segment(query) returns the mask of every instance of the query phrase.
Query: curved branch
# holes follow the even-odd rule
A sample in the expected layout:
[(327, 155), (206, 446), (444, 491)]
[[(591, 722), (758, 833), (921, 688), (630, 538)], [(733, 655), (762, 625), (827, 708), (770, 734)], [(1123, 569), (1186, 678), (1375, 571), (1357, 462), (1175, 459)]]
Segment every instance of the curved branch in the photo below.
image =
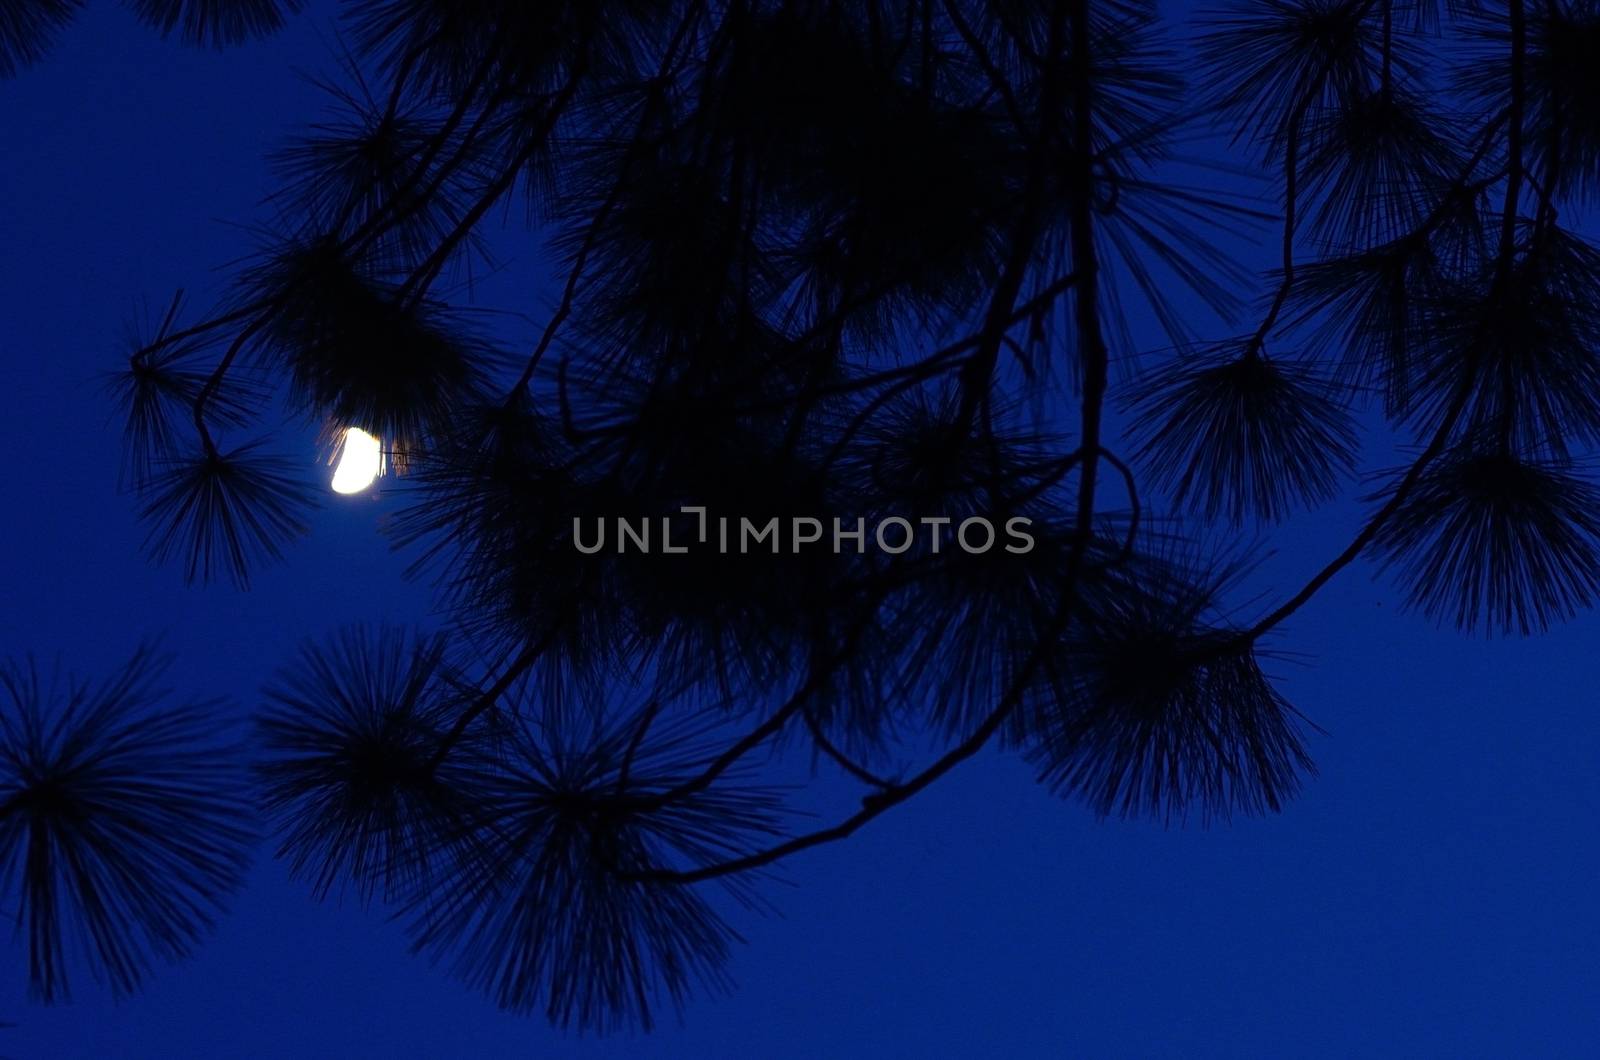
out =
[[(1042, 231), (1051, 153), (1048, 148), (1053, 140), (1062, 87), (1058, 69), (1064, 11), (1061, 2), (1054, 5), (1046, 69), (1041, 92), (1039, 124), (1034, 137), (1021, 211), (1012, 235), (1009, 253), (994, 294), (989, 305), (972, 360), (966, 365), (960, 421), (971, 424), (997, 364), (1003, 339), (1012, 322), (1014, 308), (1033, 258)], [(1093, 276), (1085, 274), (1075, 254), (1074, 270), (1086, 285), (1094, 283)]]
[(401, 298), (415, 302), (422, 298), (456, 249), (501, 197), (515, 182), (523, 167), (550, 135), (574, 96), (586, 68), (580, 65), (572, 73), (550, 105), (538, 129), (507, 163), (501, 173), (484, 191), (479, 198), (421, 265), (414, 270), (401, 288)]
[(891, 791), (895, 787), (895, 783), (879, 777), (853, 761), (829, 740), (809, 708), (803, 708), (801, 715), (817, 748), (849, 774), (867, 785)]
[(237, 355), (252, 336), (269, 322), (273, 314), (269, 311), (255, 320), (237, 335), (195, 398), (193, 405), (193, 421), (207, 454), (215, 455), (216, 447), (205, 422), (205, 409), (211, 398), (220, 386)]
[(1420, 480), (1427, 466), (1443, 451), (1472, 391), (1468, 375), (1428, 446), (1407, 471), (1391, 497), (1367, 523), (1350, 544), (1305, 584), (1297, 593), (1242, 634), (1239, 640), (1252, 642), (1292, 615), (1336, 575), (1357, 558), (1376, 537), (1388, 520), (1402, 505)]
[(535, 371), (573, 307), (578, 286), (590, 255), (607, 220), (621, 197), (628, 174), (637, 159), (646, 126), (651, 116), (651, 107), (658, 101), (676, 66), (678, 50), (703, 11), (703, 4), (697, 2), (681, 23), (651, 86), (638, 127), (630, 143), (613, 186), (589, 225), (583, 243), (565, 282), (562, 298), (555, 313), (547, 324), (512, 393), (514, 395), (527, 387)]
[(507, 667), (491, 686), (475, 699), (472, 705), (462, 712), (429, 761), (429, 769), (436, 769), (458, 743), (473, 721), (491, 707), (553, 642), (559, 629), (557, 625), (536, 641), (530, 642)]
[(661, 869), (625, 874), (621, 878), (637, 882), (690, 884), (761, 868), (800, 851), (848, 837), (871, 820), (917, 794), (964, 761), (977, 753), (994, 735), (1026, 692), (1030, 681), (1049, 656), (1056, 636), (1072, 611), (1071, 593), (1043, 634), (999, 704), (967, 738), (908, 781), (887, 786), (862, 799), (862, 809), (836, 825), (799, 836), (746, 856), (685, 870)]
[[(1082, 282), (1078, 295), (1076, 318), (1089, 349), (1084, 400), (1085, 473), (1080, 485), (1077, 533), (1067, 570), (1062, 602), (997, 706), (967, 738), (908, 781), (887, 787), (864, 798), (861, 810), (835, 826), (800, 836), (743, 857), (686, 870), (656, 869), (623, 877), (643, 882), (692, 883), (760, 868), (802, 850), (847, 837), (889, 809), (909, 799), (979, 751), (1000, 728), (1023, 697), (1036, 673), (1050, 659), (1056, 638), (1075, 610), (1078, 577), (1092, 532), (1094, 492), (1091, 469), (1098, 449), (1099, 422), (1105, 387), (1107, 352), (1101, 335), (1094, 291), (1096, 263), (1087, 219), (1074, 216), (1075, 269)], [(1089, 79), (1090, 61), (1087, 0), (1072, 0), (1075, 128), (1083, 145), (1088, 143), (1093, 124)], [(1065, 12), (1063, 3), (1056, 3), (1052, 25), (1050, 59), (1059, 52)], [(1090, 210), (1090, 186), (1086, 181), (1078, 187), (1074, 211)], [(1088, 152), (1080, 152), (1081, 176), (1088, 178), (1091, 161)], [(998, 350), (998, 335), (986, 327), (987, 337)]]
[[(1336, 575), (1356, 559), (1374, 539), (1415, 488), (1427, 466), (1443, 451), (1472, 394), (1473, 373), (1469, 364), (1457, 392), (1429, 444), (1405, 474), (1390, 497), (1361, 530), (1353, 541), (1304, 585), (1296, 594), (1264, 617), (1241, 636), (1242, 640), (1255, 640), (1295, 613)], [(1468, 175), (1487, 151), (1502, 119), (1509, 122), (1508, 147), (1510, 155), (1501, 237), (1492, 292), (1499, 293), (1509, 279), (1515, 252), (1515, 223), (1521, 179), (1522, 128), (1524, 112), (1523, 53), (1526, 47), (1522, 0), (1511, 0), (1513, 89), (1511, 106), (1487, 128), (1484, 143), (1468, 164)], [(1438, 206), (1418, 231), (1426, 234), (1444, 213), (1448, 198)]]
[[(1093, 228), (1094, 137), (1093, 96), (1088, 0), (1073, 0), (1070, 85), (1073, 102), (1073, 170), (1071, 212), (1071, 241), (1074, 271), (1081, 279), (1074, 292), (1074, 315), (1083, 362), (1081, 447), (1085, 456), (1080, 474), (1076, 532), (1078, 556), (1087, 547), (1092, 528), (1103, 405), (1108, 382), (1109, 352), (1102, 333), (1098, 301), (1098, 261)], [(1052, 42), (1059, 38), (1059, 26), (1052, 26)], [(1055, 22), (1060, 22), (1059, 6)]]
[(643, 800), (641, 804), (644, 808), (657, 808), (702, 792), (746, 754), (780, 731), (802, 708), (806, 699), (817, 690), (828, 671), (815, 671), (802, 686), (777, 710), (764, 721), (716, 757), (702, 772), (691, 779)]

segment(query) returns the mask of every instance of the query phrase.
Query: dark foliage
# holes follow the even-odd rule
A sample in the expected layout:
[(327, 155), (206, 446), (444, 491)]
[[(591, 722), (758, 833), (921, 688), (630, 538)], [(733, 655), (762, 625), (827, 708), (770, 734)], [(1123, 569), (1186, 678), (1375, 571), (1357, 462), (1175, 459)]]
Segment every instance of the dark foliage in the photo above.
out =
[[(352, 49), (327, 83), (334, 109), (274, 156), (281, 187), (262, 251), (212, 316), (178, 326), (176, 307), (115, 381), (153, 556), (180, 560), (191, 580), (246, 576), (298, 534), (310, 491), (287, 463), (231, 438), (263, 415), (262, 380), (329, 439), (354, 426), (378, 435), (406, 496), (386, 528), (435, 588), (449, 634), (359, 630), (310, 646), (267, 688), (258, 776), (282, 855), (319, 897), (347, 888), (402, 915), (419, 948), (506, 1007), (586, 1030), (640, 1024), (723, 976), (735, 932), (700, 886), (718, 879), (749, 902), (751, 873), (856, 831), (991, 744), (1028, 758), (1043, 784), (1104, 814), (1205, 821), (1281, 810), (1311, 771), (1303, 720), (1266, 674), (1267, 643), (1337, 574), (1370, 553), (1392, 568), (1419, 609), (1469, 630), (1533, 633), (1593, 602), (1600, 579), (1589, 457), (1600, 436), (1600, 256), (1581, 229), (1600, 157), (1600, 116), (1584, 50), (1596, 29), (1594, 6), (1265, 0), (1204, 12), (1186, 42), (1147, 0), (706, 4), (695, 0), (348, 0)], [(1250, 558), (1213, 547), (1210, 524), (1262, 528), (1338, 496), (1366, 441), (1411, 453), (1345, 548), (1247, 622), (1229, 604)], [(775, 793), (750, 776), (756, 756), (794, 745), (868, 789), (856, 813), (814, 832), (790, 833)], [(531, 304), (468, 316), (477, 268), (501, 242), (545, 245), (555, 281)], [(212, 44), (268, 29), (296, 4), (138, 3), (155, 25)], [(32, 59), (73, 6), (0, 3), (0, 73)], [(716, 548), (718, 517), (783, 526), (782, 547)], [(577, 547), (585, 533), (643, 526), (656, 547)], [(1270, 243), (1272, 268), (1258, 277), (1229, 257), (1244, 239)], [(1239, 202), (1210, 189), (1244, 166), (1262, 182)], [(906, 547), (879, 547), (874, 528), (905, 518)], [(819, 544), (795, 547), (789, 529), (808, 519)], [(968, 548), (972, 520), (989, 521), (990, 544)]]
[[(191, 439), (193, 406), (212, 375), (211, 367), (204, 363), (205, 351), (201, 343), (180, 341), (168, 342), (170, 328), (165, 328), (128, 361), (126, 368), (107, 377), (107, 389), (124, 412), (122, 484), (141, 489), (149, 483), (155, 470), (176, 457)], [(236, 373), (223, 381), (208, 399), (205, 410), (208, 424), (218, 428), (239, 428), (251, 423), (262, 396), (252, 381)]]
[(679, 1006), (695, 982), (724, 983), (722, 966), (736, 937), (702, 895), (691, 889), (631, 877), (679, 859), (705, 864), (742, 852), (746, 843), (777, 833), (777, 793), (727, 781), (671, 796), (694, 779), (705, 748), (695, 746), (692, 733), (653, 726), (650, 710), (609, 725), (575, 714), (545, 716), (520, 726), (505, 746), (501, 772), (482, 794), (477, 822), (483, 854), (455, 862), (458, 871), (421, 896), (414, 926), (418, 950), (451, 958), (459, 975), (514, 1012), (541, 1009), (556, 1025), (605, 1030), (633, 1020), (648, 1028), (659, 996)]
[(446, 236), (468, 208), (469, 172), (450, 162), (463, 145), (459, 132), (450, 129), (446, 117), (422, 100), (391, 101), (376, 97), (360, 68), (351, 62), (344, 74), (354, 84), (319, 82), (330, 98), (329, 115), (274, 154), (274, 171), (284, 185), (273, 199), (281, 208), (281, 225), (307, 243), (334, 236), (361, 247), (363, 260), (393, 269), (416, 265)]
[(236, 44), (252, 37), (265, 35), (279, 29), (287, 16), (299, 12), (304, 0), (126, 0), (143, 22), (167, 34), (176, 33), (189, 42), (217, 46)]
[(1349, 106), (1309, 114), (1305, 136), (1312, 146), (1305, 163), (1306, 188), (1316, 203), (1312, 227), (1319, 237), (1335, 245), (1343, 243), (1362, 248), (1422, 225), (1439, 190), (1458, 175), (1464, 162), (1455, 143), (1456, 131), (1448, 117), (1433, 110), (1422, 97), (1413, 97), (1404, 90), (1377, 88), (1352, 101)]
[(1357, 105), (1369, 91), (1381, 61), (1377, 26), (1366, 17), (1372, 5), (1340, 0), (1266, 0), (1260, 3), (1236, 3), (1204, 15), (1201, 52), (1218, 105), (1236, 122), (1234, 137), (1260, 140), (1275, 152), (1281, 151), (1311, 108), (1335, 114)]
[(169, 458), (154, 473), (141, 494), (141, 517), (150, 524), (145, 548), (157, 562), (180, 558), (188, 580), (207, 582), (225, 574), (241, 588), (246, 587), (250, 568), (261, 561), (281, 559), (283, 545), (306, 530), (301, 517), (315, 503), (314, 495), (288, 461), (262, 452), (258, 441), (225, 452), (205, 448), (199, 454)]
[(138, 988), (156, 962), (185, 958), (210, 928), (245, 866), (249, 816), (230, 750), (216, 741), (215, 704), (169, 705), (161, 681), (166, 662), (143, 648), (120, 671), (97, 687), (73, 677), (44, 682), (32, 661), (7, 664), (0, 676), (0, 889), (26, 943), (30, 991), (46, 1003), (67, 999), (70, 955), (82, 955), (94, 977), (121, 995)]
[(308, 879), (318, 897), (349, 883), (364, 901), (376, 894), (393, 899), (428, 885), (430, 862), (469, 842), (468, 827), (483, 752), (476, 737), (436, 762), (470, 689), (450, 663), (445, 638), (410, 635), (400, 629), (346, 630), (326, 647), (308, 643), (297, 663), (264, 689), (266, 705), (259, 718), (264, 759), (258, 766), (264, 790), (263, 808), (281, 833), (278, 852), (296, 875)]
[(405, 290), (365, 269), (336, 242), (327, 238), (289, 246), (259, 270), (259, 297), (278, 306), (265, 339), (286, 370), (294, 400), (321, 421), (360, 428), (387, 440), (401, 459), (424, 448), (457, 406), (473, 397), (481, 372), (491, 365), (487, 352), (460, 320), (432, 302), (410, 297)]
[(1398, 566), (1412, 602), (1432, 617), (1469, 629), (1486, 628), (1527, 636), (1592, 605), (1600, 586), (1600, 490), (1573, 466), (1552, 460), (1515, 456), (1496, 447), (1464, 443), (1460, 449), (1430, 466), (1379, 535), (1378, 544), (1389, 562)]
[(1209, 521), (1224, 516), (1237, 526), (1250, 517), (1279, 520), (1298, 502), (1319, 503), (1335, 496), (1341, 476), (1353, 466), (1357, 441), (1338, 392), (1303, 365), (1245, 352), (1239, 345), (1227, 345), (1178, 368), (1169, 367), (1152, 376), (1134, 396), (1136, 416), (1132, 429), (1141, 442), (1138, 454), (1158, 479), (1171, 487), (1174, 503), (1187, 503)]
[(1040, 725), (1043, 732), (1033, 758), (1046, 785), (1085, 799), (1099, 814), (1147, 814), (1169, 820), (1196, 811), (1204, 818), (1278, 810), (1298, 789), (1301, 776), (1312, 771), (1297, 713), (1264, 676), (1249, 634), (1226, 623), (1218, 601), (1231, 579), (1167, 560), (1147, 563), (1111, 592), (1096, 592), (1098, 607), (1069, 628), (1060, 646), (1065, 682)]
[[(187, 42), (217, 46), (234, 44), (273, 32), (283, 25), (286, 17), (300, 11), (304, 0), (125, 0), (142, 21), (168, 35), (176, 31)], [(84, 6), (84, 0), (0, 0), (0, 78), (14, 76), (19, 70), (42, 58), (54, 43), (56, 36)]]
[[(1596, 93), (1600, 79), (1593, 62), (1594, 49), (1600, 45), (1600, 8), (1590, 0), (1533, 6), (1527, 11), (1526, 91), (1526, 158), (1542, 185), (1551, 194), (1592, 197), (1600, 180), (1600, 104)], [(1507, 106), (1513, 93), (1510, 65), (1496, 59), (1510, 49), (1509, 24), (1500, 3), (1471, 13), (1469, 26), (1478, 39), (1474, 54), (1461, 64), (1459, 78), (1466, 89), (1479, 97), (1480, 106)]]
[(60, 30), (69, 24), (83, 4), (83, 0), (5, 0), (0, 6), (0, 77), (11, 77), (20, 69), (36, 61), (46, 53)]

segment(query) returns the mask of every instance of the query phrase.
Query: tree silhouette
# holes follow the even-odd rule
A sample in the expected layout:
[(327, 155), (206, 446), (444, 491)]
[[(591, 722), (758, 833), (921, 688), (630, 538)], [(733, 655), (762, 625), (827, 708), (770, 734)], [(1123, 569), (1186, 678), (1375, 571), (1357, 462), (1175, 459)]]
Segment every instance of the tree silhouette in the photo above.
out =
[[(1591, 60), (1600, 7), (1561, 0), (1238, 0), (1185, 27), (1144, 0), (717, 0), (347, 0), (348, 56), (327, 83), (332, 114), (278, 154), (276, 211), (226, 299), (195, 316), (178, 299), (112, 383), (127, 411), (125, 477), (150, 528), (148, 551), (196, 580), (233, 579), (284, 553), (316, 493), (261, 441), (269, 392), (332, 439), (354, 426), (380, 437), (406, 503), (391, 531), (450, 614), (448, 630), (355, 629), (307, 646), (267, 687), (254, 746), (256, 783), (282, 856), (319, 897), (346, 888), (397, 910), (416, 946), (506, 1007), (586, 1030), (643, 1023), (699, 985), (721, 986), (733, 934), (704, 885), (758, 905), (760, 875), (793, 853), (850, 836), (991, 744), (1027, 758), (1043, 784), (1104, 814), (1203, 819), (1278, 810), (1311, 771), (1301, 718), (1263, 672), (1273, 636), (1332, 578), (1364, 554), (1395, 568), (1414, 607), (1466, 630), (1530, 635), (1590, 604), (1600, 589), (1600, 522), (1583, 458), (1600, 433), (1600, 252), (1563, 218), (1592, 201), (1600, 152), (1600, 104)], [(136, 986), (151, 956), (185, 952), (237, 874), (245, 784), (192, 744), (193, 712), (153, 712), (143, 654), (104, 690), (48, 694), (26, 667), (10, 675), (0, 745), (0, 876), (27, 936), (35, 993), (64, 994), (64, 934), (87, 938), (93, 966), (119, 990)], [(1267, 526), (1352, 489), (1362, 427), (1379, 421), (1415, 445), (1369, 494), (1370, 513), (1349, 546), (1249, 621), (1226, 602), (1250, 557), (1207, 544), (1207, 524)], [(453, 281), (487, 253), (489, 220), (514, 208), (564, 269), (557, 298), (523, 348), (474, 324)], [(872, 526), (907, 517), (909, 548), (578, 549), (577, 528), (620, 518), (692, 536), (688, 506), (716, 515)], [(807, 832), (755, 754), (783, 744), (807, 748), (863, 786), (859, 810)], [(144, 20), (195, 41), (221, 44), (276, 27), (295, 2), (137, 2)], [(0, 74), (33, 61), (77, 4), (0, 0)], [(1215, 135), (1277, 195), (1271, 215), (1221, 191), (1182, 144)], [(1277, 268), (1253, 278), (1215, 248), (1242, 221), (1276, 229)], [(959, 532), (972, 519), (1028, 521), (1030, 550), (967, 549)], [(1146, 315), (1165, 329), (1166, 349), (1138, 350), (1129, 322)], [(886, 765), (932, 736), (944, 749), (909, 771)]]

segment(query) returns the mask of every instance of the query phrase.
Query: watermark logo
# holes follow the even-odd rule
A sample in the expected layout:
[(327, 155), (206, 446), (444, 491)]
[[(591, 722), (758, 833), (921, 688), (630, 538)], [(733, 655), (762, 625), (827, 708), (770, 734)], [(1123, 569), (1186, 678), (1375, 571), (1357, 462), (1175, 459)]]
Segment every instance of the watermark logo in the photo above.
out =
[(795, 553), (813, 549), (864, 554), (870, 545), (885, 554), (900, 555), (922, 545), (932, 554), (958, 549), (971, 555), (1000, 549), (1016, 555), (1031, 552), (1034, 546), (1029, 517), (1009, 517), (999, 524), (981, 515), (957, 520), (947, 516), (887, 516), (870, 525), (862, 516), (850, 521), (838, 517), (774, 516), (759, 520), (744, 516), (711, 516), (704, 506), (683, 506), (679, 513), (695, 517), (693, 522), (664, 517), (573, 518), (573, 543), (578, 552), (591, 556), (602, 552), (678, 554), (710, 549), (722, 554)]

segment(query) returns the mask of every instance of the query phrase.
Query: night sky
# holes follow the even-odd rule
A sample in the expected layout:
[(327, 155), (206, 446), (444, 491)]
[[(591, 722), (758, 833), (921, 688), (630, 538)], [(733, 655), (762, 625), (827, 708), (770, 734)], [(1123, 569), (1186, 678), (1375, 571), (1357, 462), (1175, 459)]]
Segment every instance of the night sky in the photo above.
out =
[[(30, 1058), (663, 1056), (872, 1057), (1047, 1055), (1121, 1056), (1586, 1055), (1600, 1037), (1599, 716), (1595, 704), (1600, 619), (1592, 614), (1536, 639), (1472, 639), (1403, 612), (1397, 591), (1363, 563), (1329, 585), (1272, 643), (1284, 693), (1323, 733), (1310, 742), (1321, 773), (1281, 815), (1201, 828), (1105, 820), (1036, 786), (1022, 761), (988, 752), (851, 838), (790, 860), (769, 893), (779, 915), (734, 914), (748, 943), (734, 955), (732, 995), (699, 998), (648, 1036), (564, 1037), (537, 1018), (513, 1018), (417, 957), (381, 910), (313, 901), (262, 845), (244, 891), (196, 959), (159, 972), (142, 994), (119, 1003), (80, 973), (73, 1003), (46, 1009), (25, 999), (25, 950), (6, 932), (0, 988), (0, 1055)], [(277, 38), (218, 53), (162, 41), (113, 4), (94, 2), (44, 62), (0, 84), (0, 366), (3, 370), (0, 650), (101, 676), (151, 634), (179, 657), (171, 681), (192, 696), (229, 696), (220, 725), (246, 716), (262, 683), (301, 641), (354, 621), (436, 624), (427, 585), (409, 582), (378, 527), (397, 499), (332, 495), (286, 563), (260, 571), (249, 592), (183, 586), (180, 570), (146, 564), (132, 498), (117, 492), (120, 427), (99, 378), (125, 356), (127, 324), (159, 317), (179, 286), (203, 309), (245, 252), (273, 181), (264, 155), (322, 105), (306, 74), (331, 71), (337, 47), (331, 5), (315, 4)], [(1238, 602), (1277, 599), (1348, 541), (1362, 509), (1349, 499), (1266, 537), (1270, 554)], [(500, 268), (452, 297), (525, 314), (494, 317), (494, 328), (520, 347), (542, 322), (554, 295), (534, 240), (499, 236)], [(824, 764), (818, 813), (828, 820), (857, 792)], [(304, 452), (307, 476), (326, 476), (308, 424), (278, 435)], [(1367, 467), (1399, 462), (1373, 442)], [(515, 211), (494, 221), (519, 235), (524, 218)]]

